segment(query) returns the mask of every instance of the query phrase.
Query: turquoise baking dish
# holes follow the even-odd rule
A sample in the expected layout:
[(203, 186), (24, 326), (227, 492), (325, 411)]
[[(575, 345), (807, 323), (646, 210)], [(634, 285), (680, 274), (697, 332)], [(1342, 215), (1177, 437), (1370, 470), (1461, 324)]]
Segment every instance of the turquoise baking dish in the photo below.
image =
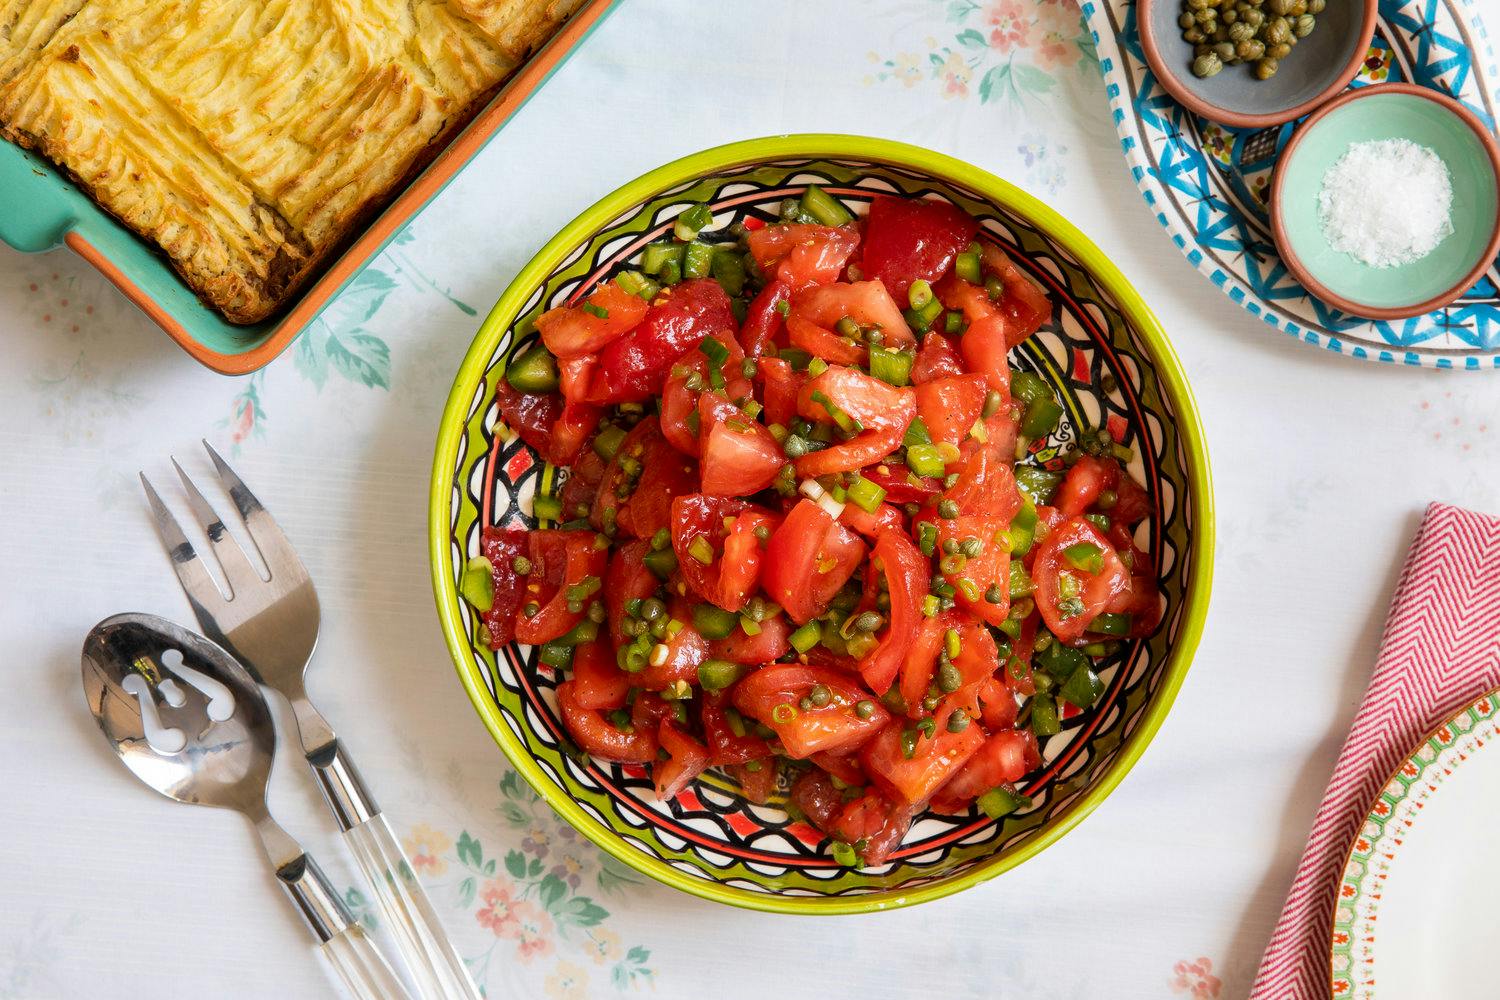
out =
[(188, 353), (211, 370), (239, 376), (258, 370), (287, 348), (337, 294), (374, 258), (412, 217), (446, 185), (540, 87), (620, 0), (590, 0), (518, 71), (490, 103), (280, 315), (254, 325), (232, 325), (200, 301), (179, 278), (162, 255), (100, 208), (41, 156), (0, 140), (0, 240), (21, 252), (43, 252), (65, 244), (102, 273)]

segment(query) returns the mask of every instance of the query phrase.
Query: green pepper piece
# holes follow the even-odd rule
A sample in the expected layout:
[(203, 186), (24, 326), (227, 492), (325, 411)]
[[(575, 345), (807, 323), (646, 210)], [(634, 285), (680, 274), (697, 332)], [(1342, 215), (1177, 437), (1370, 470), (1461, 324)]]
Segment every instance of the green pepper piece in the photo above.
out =
[(469, 561), (460, 579), (459, 588), (460, 595), (479, 611), (489, 612), (494, 606), (495, 594), (493, 578), (493, 565), (487, 557), (479, 556)]
[(519, 392), (537, 394), (556, 391), (561, 383), (555, 358), (542, 342), (538, 340), (509, 362), (506, 369), (505, 376), (510, 385)]

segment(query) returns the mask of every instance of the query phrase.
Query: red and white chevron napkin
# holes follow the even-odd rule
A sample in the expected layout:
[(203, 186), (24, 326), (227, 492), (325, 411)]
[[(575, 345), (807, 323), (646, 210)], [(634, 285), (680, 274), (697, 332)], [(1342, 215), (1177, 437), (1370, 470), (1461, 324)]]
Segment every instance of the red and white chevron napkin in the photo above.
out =
[(1251, 993), (1251, 1000), (1320, 1000), (1329, 996), (1329, 937), (1337, 887), (1352, 838), (1381, 787), (1402, 758), (1428, 733), (1459, 708), (1500, 684), (1500, 519), (1435, 502), (1428, 507), (1395, 590), (1374, 673), (1315, 819), (1311, 835)]

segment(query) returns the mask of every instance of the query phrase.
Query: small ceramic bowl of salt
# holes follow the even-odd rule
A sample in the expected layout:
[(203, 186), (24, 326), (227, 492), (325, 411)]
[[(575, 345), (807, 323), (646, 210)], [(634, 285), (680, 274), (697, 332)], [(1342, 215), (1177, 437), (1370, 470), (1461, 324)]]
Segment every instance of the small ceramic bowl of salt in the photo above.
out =
[(1500, 154), (1492, 134), (1467, 107), (1431, 89), (1395, 83), (1357, 88), (1323, 106), (1299, 126), (1278, 159), (1272, 184), (1271, 219), (1274, 240), (1287, 269), (1308, 291), (1334, 309), (1360, 317), (1386, 321), (1420, 315), (1445, 307), (1475, 285), (1494, 264), (1500, 241)]

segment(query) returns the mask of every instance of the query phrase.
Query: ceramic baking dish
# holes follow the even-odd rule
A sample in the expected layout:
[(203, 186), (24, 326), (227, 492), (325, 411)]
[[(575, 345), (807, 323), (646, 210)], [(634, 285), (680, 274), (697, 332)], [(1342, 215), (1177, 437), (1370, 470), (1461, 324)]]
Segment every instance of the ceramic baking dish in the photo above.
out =
[(343, 252), (279, 314), (255, 325), (232, 325), (200, 301), (180, 279), (160, 253), (124, 227), (82, 193), (43, 157), (0, 140), (0, 240), (23, 252), (40, 252), (65, 244), (100, 271), (189, 354), (209, 368), (224, 374), (247, 374), (264, 366), (290, 345), (350, 280), (385, 247), (396, 233), (466, 165), (620, 0), (589, 0), (511, 78), (493, 100), (432, 161)]

